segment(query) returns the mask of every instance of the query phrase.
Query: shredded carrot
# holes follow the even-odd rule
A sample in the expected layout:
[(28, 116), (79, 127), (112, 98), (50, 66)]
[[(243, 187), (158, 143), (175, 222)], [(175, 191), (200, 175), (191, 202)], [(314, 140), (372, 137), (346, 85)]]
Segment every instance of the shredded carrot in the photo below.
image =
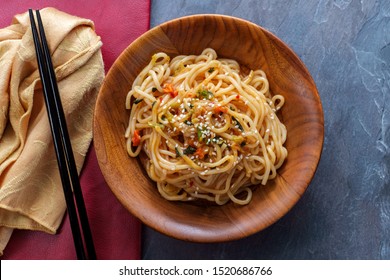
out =
[(138, 146), (140, 144), (141, 138), (140, 133), (139, 135), (139, 130), (135, 130), (134, 133), (133, 137), (132, 138), (132, 142), (133, 146)]
[(199, 159), (203, 159), (205, 155), (205, 154), (202, 148), (200, 147), (199, 147), (194, 154), (196, 157), (197, 155)]
[(176, 97), (178, 94), (177, 90), (175, 90), (172, 84), (168, 83), (164, 85), (163, 90), (165, 93), (169, 93), (172, 98)]
[(214, 108), (214, 112), (217, 113), (221, 113), (219, 112), (226, 113), (228, 112), (228, 109), (225, 107), (221, 106), (218, 106)]

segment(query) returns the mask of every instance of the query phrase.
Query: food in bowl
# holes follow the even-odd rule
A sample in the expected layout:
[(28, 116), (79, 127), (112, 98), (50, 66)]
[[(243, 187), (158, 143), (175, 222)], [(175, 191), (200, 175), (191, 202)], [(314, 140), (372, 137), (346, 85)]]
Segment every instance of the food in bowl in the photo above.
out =
[(243, 205), (248, 204), (252, 197), (251, 186), (266, 185), (268, 180), (275, 178), (277, 169), (282, 165), (287, 156), (287, 150), (284, 146), (287, 135), (286, 127), (276, 115), (284, 103), (284, 97), (278, 94), (272, 95), (266, 75), (262, 70), (252, 70), (245, 74), (236, 60), (219, 58), (213, 49), (207, 48), (199, 55), (179, 55), (172, 59), (164, 52), (154, 54), (150, 62), (135, 79), (126, 99), (126, 108), (131, 110), (129, 123), (125, 133), (128, 154), (132, 157), (138, 157), (142, 151), (146, 154), (145, 168), (150, 178), (157, 183), (158, 190), (165, 199), (176, 201), (188, 201), (203, 199), (222, 205), (230, 201)]

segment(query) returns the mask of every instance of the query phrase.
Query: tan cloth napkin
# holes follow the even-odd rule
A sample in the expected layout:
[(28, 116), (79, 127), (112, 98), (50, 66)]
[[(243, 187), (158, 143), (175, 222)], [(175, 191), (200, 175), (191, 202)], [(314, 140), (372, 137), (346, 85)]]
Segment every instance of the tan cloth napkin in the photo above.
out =
[[(8, 242), (14, 228), (45, 231), (54, 234), (61, 223), (66, 207), (57, 165), (38, 69), (28, 13), (14, 16), (11, 26), (0, 30), (0, 255)], [(41, 9), (41, 14), (56, 73), (59, 88), (78, 169), (80, 172), (92, 137), (92, 124), (93, 110), (97, 94), (104, 77), (104, 68), (100, 49), (102, 44), (100, 38), (95, 34), (93, 21), (69, 15), (52, 8)]]

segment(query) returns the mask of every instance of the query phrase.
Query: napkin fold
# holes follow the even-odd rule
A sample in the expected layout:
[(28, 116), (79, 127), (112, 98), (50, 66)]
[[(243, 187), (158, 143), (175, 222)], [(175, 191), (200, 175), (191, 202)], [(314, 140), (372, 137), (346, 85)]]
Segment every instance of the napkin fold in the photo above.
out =
[[(43, 96), (28, 13), (14, 16), (11, 26), (0, 30), (0, 229), (0, 252), (1, 256), (14, 228), (42, 231), (55, 234), (62, 221), (66, 207)], [(80, 172), (92, 139), (92, 128), (93, 110), (98, 92), (104, 77), (104, 66), (100, 49), (102, 45), (100, 37), (95, 34), (93, 21), (73, 16), (52, 8), (41, 9), (41, 15), (56, 74), (60, 94), (66, 118), (77, 167)]]

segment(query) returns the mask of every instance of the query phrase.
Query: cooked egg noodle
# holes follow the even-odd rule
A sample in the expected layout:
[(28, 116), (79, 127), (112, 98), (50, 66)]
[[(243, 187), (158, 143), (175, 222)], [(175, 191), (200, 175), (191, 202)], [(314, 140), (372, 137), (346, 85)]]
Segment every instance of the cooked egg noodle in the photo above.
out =
[(130, 156), (137, 157), (143, 149), (147, 156), (146, 170), (151, 179), (156, 182), (158, 190), (165, 199), (176, 201), (189, 201), (197, 199), (204, 199), (222, 205), (229, 201), (243, 205), (249, 203), (252, 197), (252, 185), (265, 184), (276, 176), (276, 171), (283, 163), (288, 154), (284, 145), (287, 135), (286, 127), (282, 124), (276, 114), (285, 103), (282, 95), (270, 95), (268, 79), (262, 70), (251, 71), (246, 77), (241, 73), (239, 64), (233, 60), (219, 58), (213, 49), (207, 48), (199, 55), (178, 56), (172, 59), (165, 53), (158, 53), (153, 56), (150, 62), (136, 78), (126, 98), (126, 108), (130, 110), (129, 122), (125, 135), (127, 142), (127, 149)]

